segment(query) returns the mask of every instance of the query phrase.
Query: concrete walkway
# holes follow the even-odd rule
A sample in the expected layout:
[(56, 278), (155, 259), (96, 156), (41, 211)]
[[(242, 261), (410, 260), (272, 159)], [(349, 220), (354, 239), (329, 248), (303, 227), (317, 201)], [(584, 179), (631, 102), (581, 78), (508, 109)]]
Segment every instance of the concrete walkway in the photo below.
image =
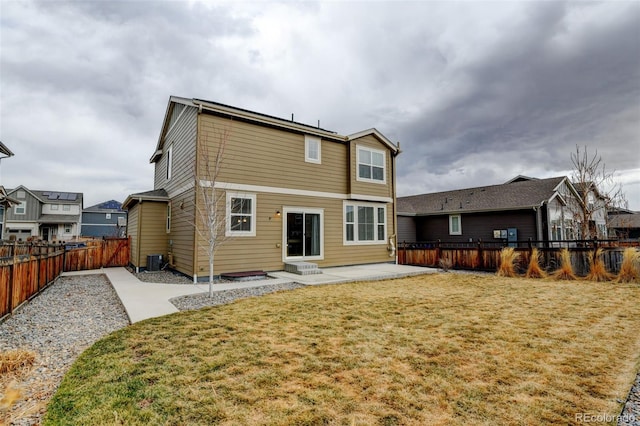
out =
[[(142, 282), (125, 268), (121, 267), (114, 267), (88, 271), (66, 272), (61, 276), (87, 275), (92, 274), (105, 274), (115, 290), (122, 303), (131, 323), (179, 312), (179, 311), (169, 300), (173, 298), (188, 295), (209, 292), (208, 283), (188, 284), (161, 284)], [(295, 282), (306, 285), (332, 284), (359, 281), (379, 280), (432, 273), (437, 269), (391, 264), (374, 264), (370, 265), (330, 268), (322, 268), (323, 274), (303, 276), (284, 272), (269, 273), (270, 279), (215, 284), (214, 292), (236, 289), (249, 288)]]

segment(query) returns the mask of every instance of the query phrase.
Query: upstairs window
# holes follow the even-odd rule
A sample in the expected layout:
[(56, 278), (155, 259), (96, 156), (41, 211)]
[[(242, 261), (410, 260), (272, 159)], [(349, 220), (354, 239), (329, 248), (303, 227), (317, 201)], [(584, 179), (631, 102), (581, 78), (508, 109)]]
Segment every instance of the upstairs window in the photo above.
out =
[(305, 161), (311, 163), (321, 164), (321, 142), (320, 138), (308, 136), (305, 136)]
[(69, 208), (72, 207), (68, 204), (64, 204), (66, 205), (63, 205), (63, 211), (68, 211), (72, 210)]
[(52, 204), (51, 206), (51, 210), (59, 210), (59, 205), (56, 204)]
[(26, 214), (26, 201), (22, 201), (22, 202), (14, 207), (14, 214), (17, 215), (22, 215)]
[(358, 166), (357, 175), (357, 180), (361, 181), (379, 183), (386, 183), (386, 160), (384, 151), (376, 150), (371, 148), (361, 147), (357, 147), (357, 162)]

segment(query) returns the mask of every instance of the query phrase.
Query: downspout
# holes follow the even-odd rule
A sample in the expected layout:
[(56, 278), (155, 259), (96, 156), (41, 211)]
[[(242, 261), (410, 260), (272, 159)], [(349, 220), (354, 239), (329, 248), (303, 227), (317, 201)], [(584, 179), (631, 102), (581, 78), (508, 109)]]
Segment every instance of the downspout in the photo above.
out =
[(137, 239), (136, 244), (137, 248), (136, 253), (137, 251), (136, 268), (136, 273), (140, 273), (141, 251), (141, 238), (143, 209), (142, 206), (142, 198), (138, 198), (138, 209), (139, 209), (137, 229)]
[(536, 230), (537, 238), (538, 242), (543, 240), (542, 229), (542, 209), (545, 202), (543, 200), (540, 205), (541, 206), (535, 207), (534, 206), (534, 210), (536, 213)]
[(389, 257), (393, 257), (396, 265), (398, 263), (397, 248), (397, 209), (396, 178), (396, 159), (400, 152), (400, 146), (399, 141), (397, 147), (398, 149), (394, 156), (393, 154), (391, 161), (392, 173), (392, 196), (393, 204), (392, 211), (393, 231), (393, 235), (389, 236), (390, 252)]
[(199, 146), (200, 128), (200, 116), (203, 110), (202, 104), (198, 104), (198, 111), (196, 119), (196, 132), (194, 144), (195, 161), (194, 168), (194, 182), (195, 180), (194, 189), (194, 208), (193, 247), (193, 252), (192, 267), (193, 275), (192, 277), (194, 285), (198, 283), (197, 268), (199, 255), (198, 251), (199, 246), (198, 242), (199, 234), (197, 228), (200, 225), (197, 217), (198, 207), (198, 202), (200, 189), (199, 170), (199, 164), (198, 160), (199, 156), (198, 150)]

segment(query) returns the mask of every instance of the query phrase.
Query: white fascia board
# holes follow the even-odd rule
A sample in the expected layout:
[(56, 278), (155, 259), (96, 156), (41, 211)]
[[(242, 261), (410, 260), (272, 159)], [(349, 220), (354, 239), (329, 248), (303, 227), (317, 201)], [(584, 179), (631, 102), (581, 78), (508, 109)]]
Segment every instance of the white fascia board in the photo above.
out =
[(370, 135), (372, 135), (378, 139), (392, 151), (397, 154), (399, 152), (399, 148), (392, 142), (376, 129), (373, 128), (365, 130), (347, 136), (348, 140), (353, 140), (361, 138)]

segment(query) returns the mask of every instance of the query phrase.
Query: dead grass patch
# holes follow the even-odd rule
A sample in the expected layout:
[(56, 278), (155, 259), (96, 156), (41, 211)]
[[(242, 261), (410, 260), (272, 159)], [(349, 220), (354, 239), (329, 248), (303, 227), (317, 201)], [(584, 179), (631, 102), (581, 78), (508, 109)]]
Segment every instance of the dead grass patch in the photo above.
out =
[(313, 287), (244, 300), (228, 305), (148, 320), (117, 332), (91, 346), (73, 365), (49, 406), (44, 424), (223, 424), (342, 424), (469, 425), (574, 424), (576, 413), (619, 414), (618, 398), (624, 401), (637, 371), (640, 351), (640, 317), (636, 314), (640, 287), (635, 285), (505, 278), (456, 274), (435, 274), (396, 280)]
[[(36, 356), (33, 351), (19, 349), (4, 352), (0, 352), (0, 424), (8, 424), (14, 420), (19, 419), (22, 415), (26, 413), (24, 409), (16, 411), (13, 410), (14, 405), (22, 398), (22, 392), (20, 382), (26, 378), (31, 371), (35, 361)], [(26, 411), (30, 412), (33, 405), (32, 403)]]

